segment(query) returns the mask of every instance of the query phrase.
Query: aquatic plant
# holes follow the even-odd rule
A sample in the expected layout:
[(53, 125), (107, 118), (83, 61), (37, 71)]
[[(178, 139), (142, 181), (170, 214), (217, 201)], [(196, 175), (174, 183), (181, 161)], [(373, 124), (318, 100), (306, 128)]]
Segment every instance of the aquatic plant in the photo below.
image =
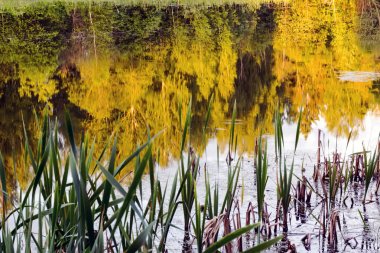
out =
[(258, 150), (256, 158), (256, 182), (257, 198), (258, 210), (259, 222), (261, 222), (263, 217), (263, 211), (265, 195), (265, 190), (268, 178), (267, 173), (268, 168), (267, 153), (267, 144), (265, 144), (265, 147), (263, 151), (262, 142), (262, 136), (260, 135), (258, 143)]
[[(250, 203), (246, 213), (245, 228), (240, 215), (240, 207), (238, 195), (242, 161), (240, 157), (235, 160), (227, 160), (227, 182), (226, 193), (220, 194), (217, 180), (212, 190), (207, 164), (203, 168), (202, 174), (199, 164), (199, 156), (191, 146), (191, 102), (189, 102), (183, 128), (180, 152), (182, 156), (178, 169), (174, 176), (163, 185), (157, 178), (152, 152), (155, 139), (160, 137), (161, 132), (153, 136), (148, 133), (147, 141), (141, 145), (129, 156), (118, 164), (117, 138), (113, 135), (98, 156), (94, 155), (94, 142), (90, 143), (90, 137), (84, 133), (77, 144), (69, 113), (64, 116), (70, 148), (65, 153), (58, 148), (58, 125), (45, 114), (41, 121), (40, 136), (36, 147), (31, 147), (25, 130), (26, 163), (31, 165), (34, 176), (28, 188), (20, 193), (18, 204), (9, 199), (7, 185), (7, 168), (0, 154), (0, 179), (2, 187), (2, 211), (0, 246), (3, 251), (16, 252), (20, 250), (18, 245), (22, 243), (26, 252), (45, 249), (51, 252), (56, 250), (85, 252), (84, 251), (96, 252), (109, 250), (130, 252), (156, 249), (161, 252), (166, 250), (170, 230), (181, 231), (186, 241), (183, 251), (189, 251), (196, 247), (197, 252), (213, 252), (224, 247), (225, 252), (232, 252), (235, 244), (239, 251), (253, 252), (270, 246), (279, 241), (282, 237), (271, 238), (273, 225), (277, 234), (277, 226), (282, 218), (283, 233), (288, 231), (288, 218), (291, 201), (294, 198), (299, 210), (301, 205), (310, 204), (311, 192), (316, 193), (321, 199), (320, 216), (316, 219), (321, 226), (322, 235), (327, 237), (329, 247), (336, 249), (340, 225), (339, 214), (331, 204), (336, 198), (338, 190), (345, 191), (350, 182), (364, 183), (364, 204), (378, 165), (378, 150), (369, 155), (367, 151), (353, 154), (350, 163), (342, 163), (340, 156), (335, 153), (331, 162), (326, 160), (321, 165), (324, 175), (319, 177), (324, 192), (321, 196), (310, 184), (304, 176), (298, 179), (297, 187), (293, 187), (294, 155), (298, 144), (302, 111), (298, 119), (293, 158), (290, 168), (282, 152), (283, 146), (282, 127), (278, 113), (275, 117), (277, 146), (278, 179), (277, 184), (278, 206), (274, 223), (270, 223), (265, 197), (265, 188), (267, 180), (267, 147), (263, 148), (263, 138), (258, 139), (258, 147), (255, 159), (257, 168), (257, 197), (259, 222), (255, 222), (255, 207)], [(245, 250), (242, 241), (243, 235), (254, 229), (269, 239)], [(236, 106), (233, 111), (230, 132), (231, 141), (229, 157), (235, 159), (237, 138), (235, 134)], [(121, 183), (118, 176), (128, 168), (132, 170), (128, 187)], [(179, 230), (173, 219), (182, 208), (184, 230)], [(203, 175), (206, 194), (200, 199), (198, 180)], [(211, 108), (210, 102), (203, 133), (205, 136)], [(306, 235), (303, 242), (309, 249), (311, 237)], [(288, 242), (288, 249), (293, 249), (293, 245)], [(343, 176), (343, 165), (347, 168)], [(293, 198), (292, 187), (296, 194)]]
[(337, 226), (341, 231), (341, 227), (339, 215), (339, 211), (337, 210), (333, 210), (329, 216), (328, 243), (329, 250), (337, 251), (338, 240), (337, 231)]
[(334, 163), (329, 162), (328, 164), (329, 178), (329, 196), (328, 194), (329, 202), (330, 204), (334, 202), (335, 202), (337, 192), (339, 188), (339, 185), (341, 181), (341, 172), (340, 167), (338, 162), (332, 162)]
[(364, 194), (363, 203), (365, 203), (367, 194), (370, 184), (373, 179), (375, 172), (376, 169), (378, 165), (379, 157), (379, 153), (377, 149), (376, 148), (373, 152), (372, 157), (368, 157), (364, 149), (364, 165), (365, 175), (364, 173), (365, 189)]
[(302, 114), (302, 110), (301, 108), (299, 115), (296, 132), (293, 159), (290, 168), (289, 172), (286, 164), (286, 160), (282, 163), (282, 156), (283, 142), (284, 144), (283, 137), (282, 125), (280, 115), (278, 112), (275, 116), (275, 138), (277, 147), (278, 155), (278, 164), (279, 164), (278, 168), (277, 189), (278, 198), (280, 203), (281, 203), (283, 215), (283, 231), (286, 232), (289, 230), (287, 225), (288, 221), (288, 213), (291, 200), (291, 194), (292, 182), (294, 167), (294, 157), (297, 147), (299, 139), (301, 122)]
[[(7, 169), (0, 154), (0, 176), (2, 188), (2, 212), (0, 246), (1, 250), (7, 252), (19, 252), (21, 242), (26, 252), (47, 250), (49, 252), (61, 251), (66, 252), (99, 252), (106, 251), (129, 252), (157, 250), (163, 252), (168, 238), (169, 230), (176, 226), (172, 221), (180, 206), (183, 207), (185, 231), (184, 236), (191, 231), (195, 236), (198, 252), (211, 252), (231, 244), (232, 241), (241, 239), (242, 235), (259, 226), (258, 222), (244, 227), (235, 226), (235, 230), (224, 230), (218, 225), (223, 224), (230, 228), (231, 212), (236, 194), (241, 162), (237, 161), (237, 166), (230, 164), (228, 192), (220, 198), (217, 186), (211, 195), (209, 178), (205, 169), (206, 195), (203, 205), (197, 194), (197, 179), (199, 159), (194, 150), (189, 149), (186, 156), (181, 159), (178, 171), (170, 182), (163, 187), (157, 178), (152, 153), (152, 145), (162, 132), (152, 136), (148, 135), (147, 141), (141, 145), (129, 156), (117, 163), (117, 137), (112, 137), (96, 158), (94, 154), (95, 141), (90, 142), (90, 137), (84, 133), (77, 143), (70, 115), (66, 112), (65, 121), (70, 147), (68, 151), (63, 153), (59, 150), (58, 135), (58, 125), (45, 114), (41, 122), (40, 133), (37, 147), (31, 147), (25, 130), (25, 145), (27, 152), (24, 163), (32, 165), (34, 176), (28, 188), (19, 194), (19, 202), (15, 203), (8, 199), (7, 178)], [(181, 144), (181, 153), (185, 154), (186, 139), (191, 119), (191, 103), (189, 103)], [(252, 252), (269, 247), (282, 238), (277, 237), (245, 250)], [(119, 181), (120, 175), (128, 168), (133, 170), (127, 187)], [(143, 189), (143, 178), (147, 179), (148, 189)], [(215, 218), (208, 221), (208, 214)], [(110, 147), (110, 156), (105, 155)], [(218, 232), (223, 230), (223, 238)], [(171, 187), (170, 195), (166, 190)], [(217, 209), (221, 203), (222, 209)]]

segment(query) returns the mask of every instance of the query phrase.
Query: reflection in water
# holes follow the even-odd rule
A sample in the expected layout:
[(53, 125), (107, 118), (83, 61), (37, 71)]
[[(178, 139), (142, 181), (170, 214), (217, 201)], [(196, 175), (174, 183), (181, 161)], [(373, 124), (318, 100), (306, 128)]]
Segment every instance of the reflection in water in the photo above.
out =
[[(327, 130), (343, 136), (353, 130), (357, 133), (367, 112), (376, 110), (378, 100), (372, 80), (365, 80), (360, 84), (339, 80), (339, 71), (380, 71), (380, 54), (376, 43), (369, 43), (378, 38), (378, 27), (373, 25), (369, 15), (359, 15), (355, 1), (335, 1), (332, 5), (322, 1), (295, 1), (290, 5), (264, 5), (258, 8), (244, 5), (231, 5), (207, 7), (181, 7), (129, 6), (106, 3), (93, 4), (77, 3), (36, 4), (17, 11), (3, 11), (0, 22), (0, 116), (1, 149), (8, 164), (12, 164), (12, 152), (20, 166), (23, 152), (22, 139), (22, 111), (27, 131), (34, 141), (37, 130), (30, 111), (34, 107), (38, 113), (47, 105), (50, 111), (59, 117), (64, 107), (69, 108), (78, 128), (87, 130), (102, 147), (111, 134), (118, 134), (118, 141), (124, 156), (146, 139), (148, 127), (153, 134), (165, 128), (165, 134), (156, 140), (157, 158), (161, 165), (167, 165), (170, 160), (178, 156), (178, 146), (181, 131), (178, 104), (185, 104), (192, 96), (194, 119), (192, 144), (202, 150), (200, 136), (203, 118), (206, 114), (208, 100), (213, 92), (215, 96), (210, 125), (211, 135), (216, 137), (222, 150), (228, 141), (228, 131), (221, 131), (232, 110), (233, 101), (237, 101), (238, 112), (243, 124), (238, 126), (241, 151), (253, 151), (255, 138), (261, 130), (272, 134), (272, 115), (278, 106), (287, 121), (292, 122), (300, 106), (305, 107), (302, 131), (306, 136), (311, 130), (312, 124), (322, 118), (326, 121)], [(16, 166), (21, 186), (27, 181), (24, 167)], [(371, 30), (371, 37), (365, 36)]]
[(305, 135), (310, 131), (311, 123), (321, 116), (325, 119), (329, 131), (335, 132), (339, 135), (347, 135), (354, 126), (360, 126), (366, 111), (373, 109), (374, 97), (369, 91), (372, 85), (371, 81), (360, 84), (339, 82), (336, 72), (342, 70), (354, 70), (359, 71), (380, 69), (379, 62), (375, 60), (380, 52), (372, 52), (362, 48), (358, 32), (364, 28), (359, 25), (359, 18), (355, 1), (337, 1), (331, 6), (322, 1), (296, 1), (297, 8), (286, 8), (281, 10), (278, 16), (278, 26), (276, 30), (274, 46), (277, 53), (275, 71), (278, 80), (286, 85), (286, 96), (290, 98), (293, 110), (304, 104), (304, 120), (302, 130)]

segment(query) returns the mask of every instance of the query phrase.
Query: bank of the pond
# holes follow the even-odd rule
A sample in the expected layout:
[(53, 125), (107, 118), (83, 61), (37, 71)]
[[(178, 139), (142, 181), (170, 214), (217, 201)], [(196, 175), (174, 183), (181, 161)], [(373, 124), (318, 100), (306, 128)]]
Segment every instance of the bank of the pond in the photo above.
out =
[(74, 6), (78, 4), (85, 4), (88, 6), (100, 4), (120, 5), (135, 6), (153, 6), (160, 7), (171, 6), (175, 7), (182, 6), (194, 7), (198, 6), (209, 6), (236, 5), (248, 5), (253, 7), (257, 7), (263, 4), (286, 4), (290, 1), (286, 0), (183, 0), (179, 1), (167, 0), (155, 0), (151, 1), (145, 0), (93, 0), (89, 2), (86, 2), (82, 0), (33, 0), (35, 1), (19, 0), (14, 1), (12, 0), (0, 0), (0, 9), (22, 13), (26, 9), (35, 6), (49, 5), (56, 4), (65, 4)]

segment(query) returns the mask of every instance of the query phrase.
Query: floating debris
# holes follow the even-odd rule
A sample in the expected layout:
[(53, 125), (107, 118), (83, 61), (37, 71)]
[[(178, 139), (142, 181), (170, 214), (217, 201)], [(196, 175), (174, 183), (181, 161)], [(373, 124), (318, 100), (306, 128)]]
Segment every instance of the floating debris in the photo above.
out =
[(380, 74), (379, 72), (363, 71), (339, 71), (338, 73), (338, 77), (340, 81), (347, 82), (366, 82), (375, 81), (380, 79)]

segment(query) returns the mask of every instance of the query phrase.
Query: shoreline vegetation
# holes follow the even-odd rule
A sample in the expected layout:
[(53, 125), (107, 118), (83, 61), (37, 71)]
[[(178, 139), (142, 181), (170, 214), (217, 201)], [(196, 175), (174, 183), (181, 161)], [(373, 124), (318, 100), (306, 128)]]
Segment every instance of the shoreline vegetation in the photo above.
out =
[[(57, 122), (52, 121), (45, 113), (40, 128), (40, 136), (37, 147), (29, 146), (28, 137), (25, 131), (25, 145), (27, 152), (24, 162), (33, 168), (34, 176), (25, 192), (21, 191), (16, 202), (10, 201), (6, 186), (7, 170), (1, 157), (0, 174), (2, 185), (2, 210), (0, 246), (3, 252), (29, 252), (37, 250), (39, 252), (120, 252), (153, 251), (166, 252), (165, 245), (169, 237), (169, 230), (179, 229), (171, 222), (181, 208), (184, 216), (184, 239), (183, 250), (189, 252), (195, 247), (198, 252), (213, 252), (225, 246), (232, 253), (232, 243), (237, 243), (242, 252), (242, 235), (260, 227), (260, 223), (254, 223), (232, 229), (230, 221), (235, 201), (241, 163), (229, 164), (228, 181), (228, 190), (224, 196), (220, 196), (217, 187), (211, 192), (210, 182), (206, 179), (206, 198), (201, 202), (197, 196), (197, 175), (200, 174), (199, 159), (192, 149), (185, 144), (190, 136), (191, 104), (190, 102), (183, 126), (183, 135), (181, 143), (181, 159), (178, 171), (171, 183), (171, 193), (167, 192), (167, 186), (157, 179), (152, 153), (152, 145), (161, 133), (149, 138), (147, 142), (119, 164), (115, 164), (116, 159), (117, 139), (110, 140), (111, 148), (106, 144), (99, 158), (93, 157), (94, 144), (90, 144), (90, 137), (84, 134), (79, 144), (75, 143), (73, 126), (68, 112), (66, 112), (65, 122), (71, 148), (67, 157), (62, 157), (58, 147)], [(128, 187), (123, 186), (116, 180), (120, 172), (131, 164), (134, 164), (134, 174)], [(277, 236), (244, 250), (248, 252), (256, 252), (269, 247), (279, 241), (283, 236)], [(147, 204), (143, 196), (142, 182), (145, 172), (149, 178), (150, 192)], [(234, 130), (236, 111), (235, 105), (231, 134), (231, 155), (235, 137)], [(104, 155), (109, 147), (112, 155), (107, 159)], [(224, 223), (224, 229), (218, 227)], [(204, 128), (206, 133), (207, 122)]]
[[(200, 157), (191, 146), (191, 100), (186, 115), (181, 115), (181, 105), (178, 110), (183, 132), (179, 150), (180, 156), (177, 173), (165, 183), (157, 179), (152, 148), (156, 138), (160, 138), (161, 132), (153, 136), (148, 136), (147, 142), (140, 146), (128, 157), (116, 165), (117, 147), (117, 138), (111, 137), (98, 158), (94, 156), (94, 146), (89, 135), (83, 134), (79, 144), (74, 141), (74, 132), (69, 113), (65, 114), (65, 123), (70, 144), (70, 152), (65, 156), (59, 151), (57, 124), (45, 114), (40, 124), (40, 136), (37, 147), (29, 146), (28, 137), (25, 131), (25, 145), (27, 152), (24, 162), (33, 168), (34, 176), (26, 191), (20, 191), (17, 201), (10, 201), (6, 186), (7, 170), (1, 157), (0, 172), (2, 188), (2, 210), (0, 246), (3, 252), (29, 252), (37, 250), (41, 252), (147, 252), (151, 251), (166, 252), (166, 244), (174, 233), (183, 233), (182, 251), (187, 252), (214, 252), (220, 250), (227, 252), (257, 252), (277, 245), (277, 250), (283, 252), (296, 252), (296, 247), (287, 239), (290, 209), (302, 216), (310, 205), (311, 195), (317, 195), (320, 199), (320, 214), (313, 215), (320, 225), (319, 236), (328, 239), (328, 249), (338, 250), (338, 231), (342, 232), (339, 208), (346, 205), (348, 199), (347, 188), (354, 183), (364, 185), (365, 192), (362, 199), (364, 215), (359, 211), (364, 223), (369, 220), (365, 215), (366, 204), (372, 203), (373, 187), (379, 190), (379, 153), (376, 147), (374, 153), (366, 150), (346, 157), (334, 152), (332, 161), (327, 157), (317, 161), (312, 181), (294, 174), (294, 155), (290, 164), (283, 153), (285, 143), (283, 137), (281, 116), (278, 112), (274, 116), (276, 167), (277, 203), (275, 218), (268, 213), (268, 207), (265, 197), (268, 178), (267, 172), (269, 164), (265, 139), (258, 137), (254, 166), (256, 176), (257, 204), (249, 203), (244, 221), (240, 212), (238, 191), (243, 157), (236, 157), (237, 135), (235, 131), (236, 115), (236, 101), (233, 109), (227, 159), (227, 191), (222, 194), (219, 190), (219, 182), (210, 183), (207, 164), (201, 169)], [(127, 188), (119, 182), (118, 175), (129, 165), (134, 165), (130, 183)], [(302, 119), (302, 110), (300, 110), (295, 138), (294, 154), (296, 154)], [(203, 127), (204, 141), (212, 107), (213, 95), (210, 100)], [(302, 241), (306, 249), (310, 248), (311, 234), (306, 234)], [(255, 241), (254, 247), (247, 248), (243, 242), (248, 237)], [(173, 220), (176, 215), (183, 215), (183, 224), (174, 224)], [(149, 189), (141, 189), (144, 178), (148, 181)], [(199, 198), (198, 189), (205, 189), (205, 198)], [(351, 245), (355, 238), (345, 238), (345, 243)], [(205, 185), (200, 187), (197, 179), (203, 177)], [(314, 188), (319, 182), (323, 191)], [(109, 148), (111, 156), (105, 157)], [(319, 140), (318, 153), (321, 149)]]
[(21, 0), (0, 0), (0, 9), (6, 9), (10, 8), (20, 10), (27, 7), (40, 4), (51, 4), (55, 3), (76, 4), (87, 4), (91, 5), (91, 3), (95, 4), (100, 3), (116, 4), (120, 4), (134, 6), (134, 5), (139, 6), (143, 5), (154, 6), (168, 6), (173, 5), (186, 6), (209, 5), (241, 4), (246, 4), (252, 6), (259, 6), (263, 4), (270, 4), (274, 3), (278, 4), (282, 3), (286, 4), (290, 1), (288, 0), (229, 0), (190, 0), (179, 0), (175, 1), (171, 0), (155, 0), (151, 1), (145, 0), (94, 0), (90, 1), (76, 0), (37, 0), (33, 1)]

